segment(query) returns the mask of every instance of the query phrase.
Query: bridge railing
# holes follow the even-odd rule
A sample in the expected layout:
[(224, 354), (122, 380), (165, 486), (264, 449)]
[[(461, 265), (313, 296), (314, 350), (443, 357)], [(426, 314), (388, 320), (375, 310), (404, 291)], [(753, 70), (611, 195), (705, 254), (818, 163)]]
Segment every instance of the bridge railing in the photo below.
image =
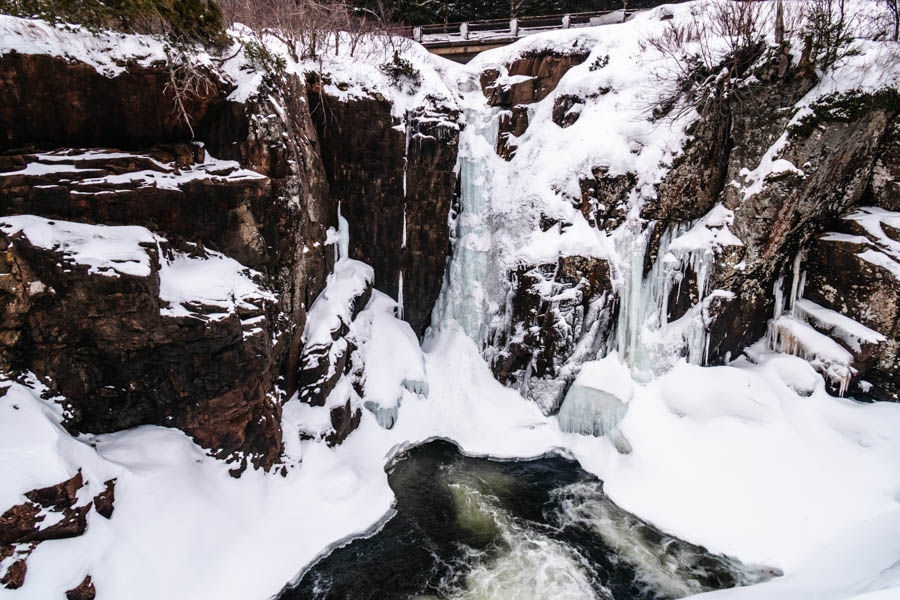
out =
[[(425, 25), (405, 30), (404, 34), (426, 45), (430, 42), (429, 37), (442, 36), (457, 36), (462, 39), (468, 39), (472, 33), (487, 33), (506, 34), (510, 37), (517, 37), (520, 31), (540, 29), (561, 29), (589, 24), (592, 20), (622, 11), (618, 10), (605, 10), (574, 13), (520, 17), (512, 19), (490, 19), (475, 21), (453, 22)], [(438, 39), (431, 43), (441, 43)]]

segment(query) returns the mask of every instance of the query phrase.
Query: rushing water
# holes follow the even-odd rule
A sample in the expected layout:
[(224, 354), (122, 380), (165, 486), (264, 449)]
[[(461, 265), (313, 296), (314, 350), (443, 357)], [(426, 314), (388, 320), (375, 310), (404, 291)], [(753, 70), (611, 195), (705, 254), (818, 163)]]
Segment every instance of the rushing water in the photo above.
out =
[(303, 572), (295, 586), (286, 588), (279, 597), (283, 600), (344, 599), (498, 599), (612, 599), (619, 600), (677, 598), (699, 592), (756, 582), (771, 576), (771, 571), (745, 567), (732, 559), (707, 553), (704, 549), (666, 535), (617, 507), (604, 495), (601, 483), (572, 461), (556, 455), (533, 460), (505, 462), (464, 457), (451, 442), (435, 441), (408, 451), (389, 467), (389, 482), (396, 495), (396, 514), (373, 536), (355, 540), (332, 551)]

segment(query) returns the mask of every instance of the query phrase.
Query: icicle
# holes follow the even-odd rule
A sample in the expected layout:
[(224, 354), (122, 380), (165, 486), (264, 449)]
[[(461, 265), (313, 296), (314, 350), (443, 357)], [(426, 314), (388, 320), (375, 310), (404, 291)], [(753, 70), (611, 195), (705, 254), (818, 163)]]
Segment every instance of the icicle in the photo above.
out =
[(801, 291), (800, 284), (800, 269), (802, 261), (802, 250), (796, 254), (793, 262), (792, 283), (790, 298), (789, 297), (791, 315), (796, 316), (796, 301), (799, 299)]
[(459, 213), (452, 223), (453, 251), (440, 297), (435, 309), (434, 323), (439, 328), (455, 320), (482, 351), (486, 346), (493, 311), (500, 311), (497, 302), (500, 296), (496, 277), (500, 271), (492, 262), (492, 233), (490, 225), (490, 185), (493, 163), (499, 159), (496, 154), (498, 123), (497, 110), (486, 115), (477, 110), (465, 110), (467, 127), (461, 132), (457, 165), (460, 183)]
[(404, 309), (403, 286), (403, 273), (401, 270), (399, 274), (398, 291), (398, 318), (403, 320), (404, 316)]
[(349, 225), (347, 220), (342, 215), (341, 208), (341, 204), (339, 201), (338, 210), (338, 243), (335, 247), (337, 261), (343, 258), (349, 258)]
[(403, 186), (403, 194), (404, 200), (407, 196), (407, 180), (410, 139), (410, 125), (409, 110), (405, 115), (405, 140), (404, 155), (403, 178), (402, 184)]
[(783, 314), (784, 310), (783, 287), (783, 276), (781, 276), (774, 282), (773, 292), (775, 301), (774, 303), (773, 320), (778, 318)]
[(407, 219), (406, 208), (406, 204), (404, 201), (403, 210), (403, 215), (402, 238), (402, 248), (405, 248), (407, 244)]

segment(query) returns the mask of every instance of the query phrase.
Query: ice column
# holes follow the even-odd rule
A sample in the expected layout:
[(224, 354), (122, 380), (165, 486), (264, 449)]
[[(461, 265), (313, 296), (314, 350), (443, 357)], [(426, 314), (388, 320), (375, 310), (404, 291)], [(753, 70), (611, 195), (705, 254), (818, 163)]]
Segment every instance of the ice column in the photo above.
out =
[(339, 201), (338, 208), (338, 243), (336, 246), (336, 260), (339, 260), (343, 258), (349, 258), (349, 223), (342, 215), (341, 208), (341, 204)]
[(486, 282), (490, 281), (492, 235), (489, 222), (490, 210), (490, 184), (493, 161), (497, 160), (496, 151), (498, 120), (495, 113), (469, 109), (465, 111), (467, 127), (461, 132), (457, 167), (460, 179), (460, 212), (450, 229), (455, 233), (453, 251), (443, 289), (436, 308), (435, 324), (440, 327), (454, 320), (481, 348), (485, 347), (492, 308), (492, 299), (486, 290)]

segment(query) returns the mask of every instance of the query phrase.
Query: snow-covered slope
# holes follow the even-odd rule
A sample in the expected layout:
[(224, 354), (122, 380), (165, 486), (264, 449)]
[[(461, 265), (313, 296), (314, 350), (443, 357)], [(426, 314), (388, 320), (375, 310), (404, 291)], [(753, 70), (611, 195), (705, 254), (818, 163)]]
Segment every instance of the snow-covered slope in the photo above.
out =
[[(698, 276), (723, 254), (743, 243), (732, 231), (734, 212), (718, 204), (701, 219), (665, 230), (649, 281), (642, 272), (651, 235), (638, 216), (688, 138), (686, 129), (697, 115), (689, 111), (676, 120), (653, 120), (649, 113), (667, 59), (639, 42), (666, 26), (663, 15), (685, 20), (706, 5), (698, 2), (646, 11), (625, 24), (536, 35), (459, 67), (412, 47), (407, 54), (424, 81), (415, 90), (395, 86), (378, 67), (384, 58), (329, 59), (330, 93), (347, 97), (378, 92), (391, 101), (396, 116), (438, 102), (463, 114), (460, 164), (462, 211), (454, 222), (454, 250), (431, 332), (421, 350), (392, 300), (376, 293), (356, 315), (344, 299), (361, 296), (373, 277), (370, 268), (343, 258), (310, 313), (304, 343), (329, 345), (343, 327), (356, 336), (370, 374), (362, 381), (363, 397), (342, 377), (325, 407), (310, 407), (295, 396), (283, 406), (284, 468), (276, 473), (249, 470), (237, 479), (178, 430), (149, 426), (112, 434), (71, 436), (61, 425), (61, 413), (35, 380), (0, 383), (1, 507), (16, 505), (31, 488), (55, 484), (82, 469), (92, 495), (106, 479), (117, 478), (116, 509), (110, 521), (91, 516), (84, 536), (41, 543), (29, 558), (26, 584), (16, 592), (0, 588), (0, 598), (50, 598), (92, 574), (99, 598), (266, 598), (331, 546), (374, 529), (393, 513), (384, 464), (404, 447), (437, 437), (454, 439), (466, 453), (499, 457), (530, 457), (553, 451), (569, 453), (604, 481), (605, 490), (620, 506), (687, 540), (750, 562), (782, 568), (785, 577), (756, 587), (712, 593), (713, 598), (887, 598), (900, 596), (900, 405), (862, 403), (829, 395), (825, 381), (806, 360), (757, 346), (726, 366), (704, 367), (709, 304), (728, 293), (706, 288), (706, 277), (698, 277), (698, 304), (670, 324), (665, 303), (690, 264)], [(561, 422), (497, 382), (483, 355), (495, 333), (508, 327), (509, 273), (521, 266), (552, 262), (574, 254), (608, 262), (620, 303), (617, 336), (596, 351), (576, 382), (582, 389)], [(568, 71), (548, 97), (527, 107), (529, 124), (509, 162), (495, 152), (499, 108), (488, 106), (478, 78), (484, 69), (497, 69), (502, 84), (508, 62), (532, 50), (588, 50), (588, 59)], [(61, 248), (70, 259), (109, 275), (127, 269), (149, 271), (150, 260), (141, 244), (160, 240), (144, 228), (119, 228), (117, 237), (99, 226), (20, 221), (2, 221), (45, 245)], [(232, 312), (247, 294), (264, 301), (269, 295), (229, 258), (213, 254), (203, 262), (182, 255), (160, 267), (163, 299), (179, 312), (195, 297)], [(609, 175), (635, 177), (618, 222), (607, 230), (593, 226), (572, 201), (581, 197), (579, 180), (599, 165)], [(857, 72), (881, 47), (864, 43), (843, 74), (829, 74), (803, 101), (837, 89), (881, 84), (884, 77), (896, 77), (896, 64), (874, 75)], [(330, 426), (328, 409), (351, 399), (375, 403), (361, 412), (359, 429), (335, 449), (312, 435)], [(859, 339), (875, 340), (880, 334), (791, 297), (791, 302)], [(575, 122), (564, 129), (553, 122), (553, 107), (564, 94), (586, 98)], [(744, 192), (753, 196), (767, 176), (784, 166), (773, 153), (747, 174)], [(235, 69), (236, 97), (250, 97), (260, 80)], [(4, 36), (32, 39), (4, 20)], [(852, 217), (872, 226), (865, 211)], [(44, 47), (14, 42), (21, 51)], [(391, 409), (390, 428), (380, 410)], [(0, 577), (13, 561), (3, 560)], [(224, 67), (238, 69), (241, 58)]]

